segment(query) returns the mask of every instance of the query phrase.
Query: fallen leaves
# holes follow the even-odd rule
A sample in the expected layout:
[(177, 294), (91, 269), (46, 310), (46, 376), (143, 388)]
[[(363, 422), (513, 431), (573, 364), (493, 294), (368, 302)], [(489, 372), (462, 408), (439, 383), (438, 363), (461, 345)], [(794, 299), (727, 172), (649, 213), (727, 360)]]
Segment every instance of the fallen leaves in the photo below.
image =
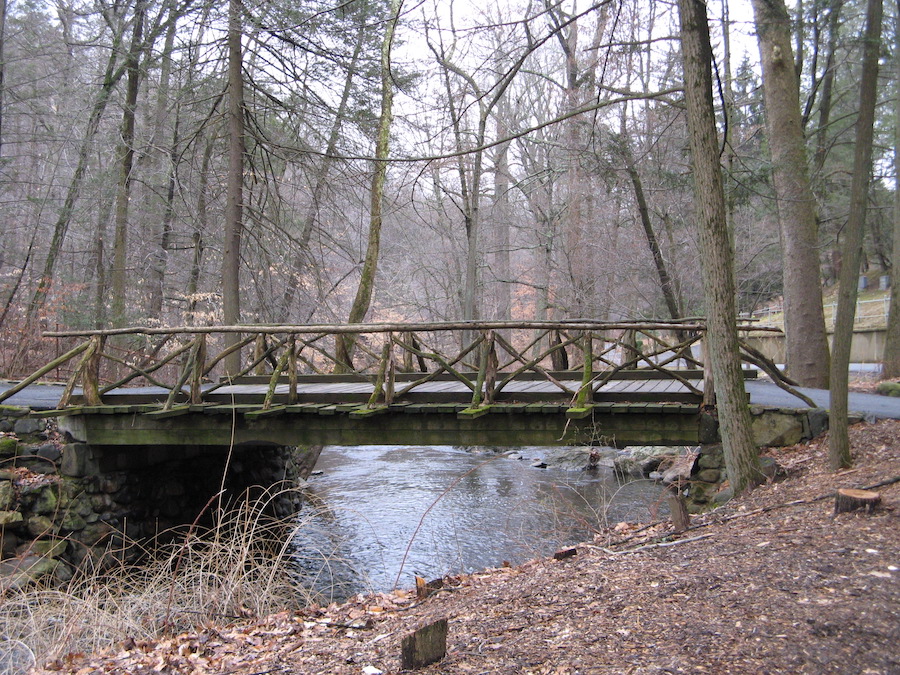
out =
[(562, 564), (549, 559), (443, 579), (443, 588), (420, 600), (412, 589), (356, 596), (348, 603), (252, 619), (149, 642), (127, 641), (99, 655), (72, 655), (36, 673), (171, 673), (249, 675), (263, 673), (374, 675), (399, 672), (401, 638), (415, 627), (444, 616), (449, 618), (448, 653), (444, 660), (422, 669), (423, 675), (470, 673), (531, 673), (538, 674), (703, 672), (753, 674), (768, 672), (827, 673), (900, 672), (900, 654), (896, 653), (900, 528), (897, 521), (900, 483), (884, 488), (885, 507), (874, 515), (846, 514), (833, 518), (828, 503), (814, 499), (852, 479), (856, 485), (871, 485), (894, 475), (900, 454), (900, 422), (853, 427), (857, 472), (839, 477), (825, 470), (825, 446), (813, 444), (772, 451), (791, 458), (789, 480), (776, 486), (764, 485), (721, 510), (693, 517), (705, 535), (669, 540), (683, 543), (666, 547), (667, 525), (615, 524)]

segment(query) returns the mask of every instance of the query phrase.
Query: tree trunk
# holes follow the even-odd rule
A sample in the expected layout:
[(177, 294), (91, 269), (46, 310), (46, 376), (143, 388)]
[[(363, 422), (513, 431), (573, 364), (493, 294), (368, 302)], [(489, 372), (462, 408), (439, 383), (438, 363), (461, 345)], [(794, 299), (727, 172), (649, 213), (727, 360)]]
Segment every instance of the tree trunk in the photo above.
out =
[[(167, 157), (156, 148), (162, 148), (164, 135), (169, 117), (171, 70), (177, 21), (172, 20), (166, 35), (161, 61), (154, 130), (150, 145), (151, 160), (154, 166), (153, 175), (158, 177), (162, 172), (159, 165), (165, 160), (165, 198), (163, 208), (162, 226), (159, 238), (159, 248), (152, 254), (151, 263), (153, 277), (148, 306), (148, 316), (161, 321), (165, 291), (165, 282), (174, 213), (174, 202), (177, 174), (180, 106), (176, 103), (171, 142)], [(162, 189), (157, 183), (154, 187), (154, 192)], [(175, 11), (170, 7), (170, 13)]]
[[(900, 184), (900, 137), (900, 96), (894, 98), (894, 161), (895, 179), (893, 210), (893, 247), (891, 259), (891, 296), (883, 361), (882, 377), (887, 378), (900, 378)], [(895, 80), (900, 83), (900, 1), (898, 4), (894, 28)]]
[(94, 305), (95, 303), (94, 318), (94, 328), (99, 329), (105, 328), (108, 316), (107, 303), (107, 262), (105, 258), (105, 243), (107, 238), (109, 221), (112, 209), (112, 200), (103, 198), (98, 210), (97, 231), (94, 265), (96, 272)]
[[(227, 325), (238, 325), (241, 320), (240, 297), (240, 270), (243, 205), (243, 175), (245, 144), (244, 135), (244, 108), (242, 66), (242, 0), (229, 0), (229, 12), (227, 41), (228, 47), (228, 85), (229, 95), (228, 116), (229, 161), (226, 189), (225, 229), (222, 268), (223, 322)], [(226, 358), (223, 365), (227, 374), (235, 374), (240, 370), (241, 356), (239, 349)], [(225, 341), (226, 348), (240, 342), (240, 334), (227, 334)]]
[(630, 153), (626, 146), (624, 151), (626, 168), (632, 183), (638, 208), (640, 219), (654, 262), (665, 302), (671, 318), (677, 320), (681, 318), (681, 313), (678, 303), (674, 284), (665, 264), (658, 241), (653, 230), (648, 207), (644, 193), (640, 176), (631, 158)]
[(127, 54), (125, 64), (127, 75), (126, 94), (120, 131), (120, 140), (117, 154), (119, 166), (118, 188), (116, 200), (114, 233), (113, 264), (111, 272), (111, 292), (112, 296), (111, 317), (113, 325), (117, 327), (125, 325), (127, 250), (127, 238), (129, 203), (131, 198), (132, 172), (134, 156), (135, 119), (140, 80), (140, 55), (143, 30), (145, 5), (143, 0), (138, 0), (135, 9), (131, 44)]
[(833, 341), (833, 356), (831, 366), (831, 395), (829, 421), (829, 464), (834, 471), (852, 465), (848, 428), (848, 388), (850, 353), (858, 290), (858, 279), (864, 231), (869, 183), (872, 167), (873, 128), (877, 95), (878, 61), (882, 16), (882, 0), (867, 0), (859, 112), (856, 127), (856, 137), (850, 199), (850, 207), (843, 245), (837, 309)]
[[(375, 164), (370, 196), (370, 218), (368, 242), (359, 284), (349, 315), (348, 322), (352, 324), (362, 322), (370, 307), (377, 269), (380, 247), (384, 190), (388, 165), (390, 133), (393, 114), (393, 84), (391, 70), (391, 52), (394, 35), (403, 0), (391, 0), (391, 16), (387, 24), (381, 50), (381, 108), (375, 154)], [(352, 362), (356, 336), (349, 334), (338, 340), (336, 373), (352, 370)]]
[(7, 0), (0, 0), (0, 157), (2, 157), (3, 129), (2, 130), (3, 114), (3, 107), (5, 88), (4, 90), (5, 62), (5, 46), (7, 10)]
[(322, 197), (328, 184), (329, 175), (340, 138), (340, 134), (350, 101), (354, 77), (357, 73), (357, 65), (360, 59), (368, 25), (361, 19), (352, 56), (348, 68), (340, 101), (332, 123), (324, 154), (312, 180), (313, 186), (309, 204), (304, 214), (297, 242), (299, 250), (296, 263), (290, 274), (290, 281), (283, 292), (279, 314), (283, 323), (289, 320), (291, 306), (307, 265), (308, 247), (319, 214)]
[(767, 128), (782, 248), (784, 312), (787, 372), (803, 385), (828, 388), (828, 351), (821, 291), (816, 206), (809, 180), (804, 136), (801, 127), (798, 78), (792, 56), (790, 21), (783, 0), (752, 0), (762, 66)]
[(843, 0), (833, 0), (828, 18), (828, 41), (825, 67), (821, 82), (821, 91), (819, 107), (818, 126), (816, 134), (816, 149), (814, 157), (814, 170), (820, 174), (824, 166), (827, 153), (828, 128), (831, 114), (835, 73), (835, 54), (837, 47), (837, 40), (840, 14), (843, 6)]
[(208, 139), (201, 163), (198, 190), (197, 218), (192, 236), (192, 242), (193, 254), (187, 290), (187, 304), (186, 321), (187, 325), (192, 325), (196, 319), (196, 314), (199, 297), (198, 296), (204, 246), (203, 241), (203, 234), (207, 231), (208, 221), (208, 190), (211, 156), (214, 145), (213, 141)]
[(707, 339), (715, 383), (726, 468), (733, 492), (736, 496), (760, 479), (758, 458), (750, 432), (750, 417), (741, 369), (737, 336), (733, 258), (727, 230), (726, 212), (713, 105), (711, 68), (712, 60), (706, 5), (700, 0), (679, 0), (685, 97), (694, 177), (694, 190), (701, 251), (701, 269), (708, 320)]
[[(494, 199), (493, 203), (494, 257), (493, 271), (496, 285), (496, 318), (503, 320), (511, 320), (511, 289), (512, 275), (510, 263), (510, 234), (511, 218), (509, 192), (512, 181), (509, 164), (510, 141), (497, 145), (494, 166)], [(508, 122), (511, 112), (508, 100), (505, 96), (499, 104), (495, 118), (496, 130), (496, 139), (505, 138), (509, 133)]]
[(91, 145), (98, 130), (103, 115), (113, 90), (125, 72), (124, 65), (116, 66), (121, 41), (116, 40), (110, 53), (101, 87), (93, 106), (79, 149), (77, 163), (62, 206), (55, 224), (41, 278), (29, 304), (26, 321), (30, 323), (44, 306), (51, 290), (57, 261), (65, 240), (77, 200), (78, 200), (90, 156)]

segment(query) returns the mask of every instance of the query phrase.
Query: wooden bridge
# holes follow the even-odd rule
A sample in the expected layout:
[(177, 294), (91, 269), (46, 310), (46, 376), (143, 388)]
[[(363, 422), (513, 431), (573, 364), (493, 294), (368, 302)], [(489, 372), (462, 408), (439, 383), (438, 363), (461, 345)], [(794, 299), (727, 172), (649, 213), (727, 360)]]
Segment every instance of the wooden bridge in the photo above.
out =
[[(706, 329), (702, 321), (664, 322), (475, 322), (325, 326), (139, 327), (112, 330), (46, 333), (66, 352), (0, 395), (0, 403), (42, 378), (66, 379), (57, 408), (40, 414), (60, 417), (60, 426), (91, 446), (226, 446), (243, 443), (288, 445), (441, 444), (505, 446), (583, 444), (691, 444), (703, 441), (715, 400), (701, 350)], [(742, 358), (803, 399), (772, 363), (744, 342)], [(224, 364), (236, 360), (241, 364), (228, 374)], [(742, 332), (766, 330), (746, 324)]]

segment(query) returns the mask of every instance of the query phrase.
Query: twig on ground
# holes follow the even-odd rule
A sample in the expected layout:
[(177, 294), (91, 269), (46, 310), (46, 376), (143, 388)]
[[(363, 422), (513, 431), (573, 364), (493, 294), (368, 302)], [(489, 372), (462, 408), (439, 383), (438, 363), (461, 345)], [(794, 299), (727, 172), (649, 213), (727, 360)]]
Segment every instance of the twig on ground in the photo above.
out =
[(620, 555), (655, 548), (659, 548), (670, 547), (681, 544), (688, 543), (708, 538), (714, 536), (711, 534), (705, 534), (685, 539), (680, 539), (672, 541), (651, 543), (619, 551), (615, 551), (608, 548), (588, 544), (587, 546), (602, 551), (611, 555)]

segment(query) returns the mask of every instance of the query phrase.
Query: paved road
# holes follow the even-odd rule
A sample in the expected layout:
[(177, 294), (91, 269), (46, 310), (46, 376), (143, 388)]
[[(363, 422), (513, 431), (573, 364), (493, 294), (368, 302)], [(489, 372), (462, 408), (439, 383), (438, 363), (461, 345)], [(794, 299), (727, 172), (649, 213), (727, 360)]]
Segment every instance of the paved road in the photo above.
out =
[[(868, 418), (881, 419), (900, 419), (900, 398), (869, 394), (849, 393), (849, 407), (851, 411), (862, 413)], [(3, 404), (25, 406), (34, 409), (55, 409), (64, 388), (60, 385), (35, 384), (28, 387), (3, 403)], [(807, 405), (801, 400), (771, 383), (751, 380), (746, 383), (752, 404), (792, 408), (803, 408)], [(830, 404), (830, 391), (800, 387), (798, 390), (809, 396), (821, 408), (828, 408)], [(0, 383), (0, 391), (4, 391), (12, 386), (7, 383)]]
[[(2, 405), (21, 406), (30, 408), (34, 410), (49, 410), (57, 408), (65, 386), (49, 384), (32, 384), (3, 402)], [(14, 385), (5, 382), (0, 384), (0, 393), (9, 389)]]
[[(900, 398), (869, 394), (856, 393), (850, 392), (849, 397), (849, 410), (863, 414), (866, 418), (882, 419), (900, 419)], [(801, 408), (807, 406), (803, 401), (769, 382), (755, 381), (747, 381), (746, 386), (752, 404), (792, 408)], [(830, 392), (826, 390), (799, 387), (797, 390), (810, 397), (819, 407), (826, 408), (830, 407)]]

